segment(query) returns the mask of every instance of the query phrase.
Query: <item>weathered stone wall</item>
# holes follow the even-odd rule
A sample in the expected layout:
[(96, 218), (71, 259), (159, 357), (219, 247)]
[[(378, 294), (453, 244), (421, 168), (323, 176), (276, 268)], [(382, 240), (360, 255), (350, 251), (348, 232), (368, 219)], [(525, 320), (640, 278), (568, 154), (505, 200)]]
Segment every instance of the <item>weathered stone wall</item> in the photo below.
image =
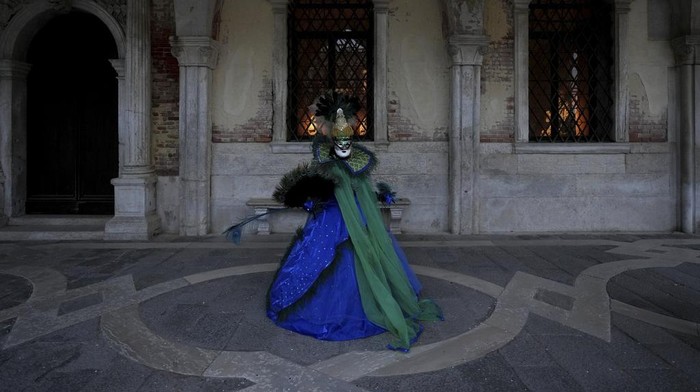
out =
[(479, 163), (479, 231), (483, 233), (528, 232), (659, 231), (670, 231), (677, 228), (677, 181), (675, 171), (674, 144), (667, 142), (669, 91), (669, 68), (673, 63), (669, 42), (662, 37), (651, 40), (647, 36), (647, 1), (633, 1), (629, 17), (630, 23), (629, 42), (622, 42), (629, 47), (629, 107), (628, 111), (630, 144), (629, 153), (596, 151), (573, 153), (570, 145), (553, 145), (543, 153), (517, 152), (512, 143), (493, 143), (502, 141), (513, 142), (513, 43), (512, 0), (486, 2), (485, 28), (491, 40), (490, 50), (485, 57), (482, 75), (483, 82), (481, 148)]
[(606, 231), (671, 231), (676, 227), (675, 184), (672, 168), (673, 163), (670, 145), (665, 143), (634, 143), (630, 154), (512, 154), (512, 145), (499, 143), (483, 143), (481, 156), (480, 197), (481, 210), (480, 227), (482, 233), (523, 232), (583, 232)]

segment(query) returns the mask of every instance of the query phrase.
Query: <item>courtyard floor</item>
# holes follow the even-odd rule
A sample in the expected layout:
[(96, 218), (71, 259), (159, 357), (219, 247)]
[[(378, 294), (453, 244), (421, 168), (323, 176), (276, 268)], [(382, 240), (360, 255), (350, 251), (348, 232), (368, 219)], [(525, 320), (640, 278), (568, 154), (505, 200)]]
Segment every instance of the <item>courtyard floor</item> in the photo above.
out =
[(444, 310), (445, 321), (426, 323), (424, 333), (408, 354), (386, 350), (387, 335), (346, 342), (320, 341), (278, 328), (265, 317), (266, 291), (291, 236), (246, 236), (238, 246), (217, 237), (189, 238), (162, 236), (148, 242), (67, 241), (0, 242), (0, 391), (247, 391), (700, 391), (700, 237), (677, 234), (633, 234), (556, 236), (399, 236), (399, 240), (424, 287), (424, 296), (434, 299)]

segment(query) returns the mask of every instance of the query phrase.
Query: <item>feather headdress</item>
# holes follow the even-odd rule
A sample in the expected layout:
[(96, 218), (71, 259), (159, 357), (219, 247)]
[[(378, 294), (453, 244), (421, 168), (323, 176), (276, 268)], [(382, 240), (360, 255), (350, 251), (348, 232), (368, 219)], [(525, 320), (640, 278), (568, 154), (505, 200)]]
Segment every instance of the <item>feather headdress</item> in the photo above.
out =
[(337, 110), (342, 109), (343, 114), (350, 124), (354, 123), (356, 114), (360, 108), (360, 102), (358, 98), (336, 90), (330, 90), (318, 97), (310, 108), (314, 111), (316, 119), (322, 122), (322, 128), (332, 129), (337, 119)]

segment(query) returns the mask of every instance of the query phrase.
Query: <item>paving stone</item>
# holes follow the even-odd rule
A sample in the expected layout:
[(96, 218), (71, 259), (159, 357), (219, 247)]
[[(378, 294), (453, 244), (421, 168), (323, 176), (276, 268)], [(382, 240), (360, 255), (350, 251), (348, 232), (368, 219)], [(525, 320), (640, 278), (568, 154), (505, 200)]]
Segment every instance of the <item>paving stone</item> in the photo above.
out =
[(61, 303), (58, 310), (58, 314), (59, 316), (76, 311), (95, 305), (102, 303), (102, 297), (101, 293), (94, 293), (76, 298), (72, 300)]
[(540, 336), (536, 337), (549, 353), (559, 366), (571, 374), (574, 380), (586, 390), (635, 391), (639, 389), (634, 379), (621, 370), (608, 354), (599, 348), (592, 340), (597, 338), (586, 336), (559, 336), (551, 335), (546, 337)]
[(654, 285), (648, 273), (638, 272), (634, 275), (635, 271), (630, 271), (614, 277), (611, 281), (612, 284), (617, 284), (644, 299), (645, 306), (650, 303), (654, 305), (654, 309), (646, 309), (649, 310), (662, 309), (668, 315), (689, 321), (700, 322), (700, 307), (685, 299), (679, 299), (667, 290), (662, 290)]
[(652, 344), (648, 345), (650, 350), (670, 364), (684, 373), (695, 383), (700, 385), (700, 361), (700, 352), (680, 341), (675, 342), (677, 343), (667, 344)]
[(612, 328), (612, 337), (611, 342), (596, 342), (598, 347), (602, 350), (604, 350), (620, 369), (665, 369), (671, 367), (664, 360), (655, 354), (645, 345), (636, 341), (616, 327)]
[(533, 313), (530, 313), (525, 326), (523, 330), (534, 336), (583, 336), (584, 333), (575, 329), (563, 325), (545, 318)]
[(0, 274), (0, 310), (8, 309), (23, 303), (29, 298), (32, 292), (32, 287), (31, 282), (21, 277), (4, 274)]
[(228, 391), (237, 391), (248, 387), (255, 384), (248, 380), (240, 378), (209, 378), (203, 377), (187, 376), (162, 372), (152, 372), (144, 381), (138, 389), (138, 392), (160, 392), (164, 391), (175, 392), (201, 392)]
[(625, 372), (635, 379), (638, 386), (638, 391), (647, 391), (651, 392), (664, 391), (674, 391), (695, 392), (700, 391), (700, 386), (692, 381), (689, 377), (682, 372), (675, 369), (632, 369)]
[(617, 330), (625, 334), (635, 341), (645, 345), (652, 344), (674, 344), (678, 341), (673, 335), (666, 330), (662, 328), (644, 323), (626, 316), (618, 314), (613, 312), (611, 316), (611, 323), (615, 328)]
[(563, 392), (561, 391), (571, 392), (584, 391), (584, 389), (572, 378), (570, 374), (560, 367), (556, 366), (515, 366), (514, 370), (527, 389), (531, 391), (550, 392)]
[(538, 340), (528, 333), (522, 332), (506, 345), (497, 351), (513, 368), (524, 367), (533, 367), (548, 368), (555, 367), (556, 363)]
[(481, 359), (440, 372), (423, 373), (403, 376), (381, 377), (366, 377), (357, 381), (356, 385), (371, 391), (427, 391), (438, 390), (459, 392), (464, 391), (526, 391), (527, 389), (511, 366), (499, 354), (493, 353)]

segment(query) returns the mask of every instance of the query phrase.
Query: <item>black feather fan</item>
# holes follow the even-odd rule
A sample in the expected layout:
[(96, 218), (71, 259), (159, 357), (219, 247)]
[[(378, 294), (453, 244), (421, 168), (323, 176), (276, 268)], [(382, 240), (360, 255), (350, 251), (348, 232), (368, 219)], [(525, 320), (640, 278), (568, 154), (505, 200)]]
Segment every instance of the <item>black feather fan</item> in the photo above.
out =
[(333, 181), (323, 176), (316, 166), (305, 163), (284, 175), (273, 193), (273, 198), (288, 207), (304, 207), (304, 203), (309, 199), (323, 201), (327, 200), (333, 196), (334, 189), (334, 185)]

